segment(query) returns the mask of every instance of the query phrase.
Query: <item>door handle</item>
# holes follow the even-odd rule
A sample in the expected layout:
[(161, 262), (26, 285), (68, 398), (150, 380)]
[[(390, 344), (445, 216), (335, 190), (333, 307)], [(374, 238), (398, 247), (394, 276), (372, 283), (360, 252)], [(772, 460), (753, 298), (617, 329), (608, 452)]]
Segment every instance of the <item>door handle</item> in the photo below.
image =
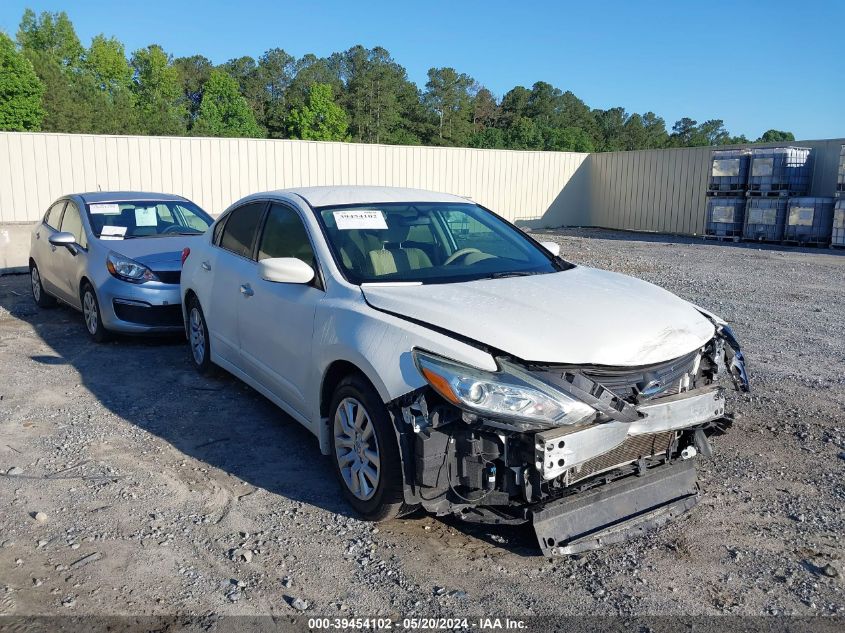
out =
[(244, 284), (240, 286), (240, 293), (246, 297), (250, 297), (254, 295), (254, 291), (252, 289), (249, 284)]
[(206, 271), (211, 271), (211, 267), (208, 261), (203, 261), (201, 264), (201, 268)]

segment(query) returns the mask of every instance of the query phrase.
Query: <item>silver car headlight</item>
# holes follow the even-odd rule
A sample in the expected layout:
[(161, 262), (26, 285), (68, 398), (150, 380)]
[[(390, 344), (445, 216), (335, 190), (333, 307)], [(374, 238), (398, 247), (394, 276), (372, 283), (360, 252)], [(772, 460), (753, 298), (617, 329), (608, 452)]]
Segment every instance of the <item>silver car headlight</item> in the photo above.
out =
[(148, 281), (154, 281), (158, 280), (155, 274), (146, 266), (136, 261), (112, 251), (107, 256), (106, 265), (109, 273), (116, 277), (125, 281), (136, 283), (142, 283)]
[(483, 416), (510, 422), (516, 427), (522, 429), (578, 424), (596, 415), (596, 411), (588, 405), (572, 398), (511, 365), (500, 364), (500, 371), (489, 372), (457, 363), (420, 350), (414, 350), (413, 355), (417, 368), (428, 383), (443, 398), (462, 409)]

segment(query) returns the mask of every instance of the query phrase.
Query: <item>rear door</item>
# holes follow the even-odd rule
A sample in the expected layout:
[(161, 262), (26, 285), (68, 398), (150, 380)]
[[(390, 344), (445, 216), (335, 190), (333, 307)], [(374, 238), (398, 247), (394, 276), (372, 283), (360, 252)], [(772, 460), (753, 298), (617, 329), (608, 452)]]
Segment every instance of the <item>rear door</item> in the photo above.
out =
[(207, 262), (208, 267), (197, 274), (209, 273), (212, 277), (210, 304), (204, 308), (212, 348), (215, 354), (243, 370), (238, 332), (238, 311), (247, 291), (243, 287), (253, 279), (257, 264), (253, 256), (258, 229), (267, 203), (262, 201), (247, 203), (231, 211), (226, 218), (221, 232), (214, 247), (214, 262)]
[(49, 243), (49, 238), (59, 231), (63, 212), (66, 204), (66, 200), (60, 200), (52, 205), (45, 215), (42, 223), (36, 231), (31, 254), (38, 267), (43, 287), (52, 295), (59, 294), (56, 282), (55, 271), (58, 249), (64, 247), (56, 247)]
[[(316, 279), (309, 284), (275, 283), (261, 279), (257, 267), (250, 268), (250, 276), (247, 282), (250, 292), (239, 301), (238, 321), (240, 345), (244, 363), (250, 368), (248, 372), (304, 418), (309, 418), (305, 395), (306, 386), (313, 369), (311, 354), (316, 305), (325, 295)], [(317, 270), (313, 247), (307, 231), (297, 211), (286, 204), (273, 201), (267, 214), (258, 244), (257, 259), (292, 257), (301, 259)]]

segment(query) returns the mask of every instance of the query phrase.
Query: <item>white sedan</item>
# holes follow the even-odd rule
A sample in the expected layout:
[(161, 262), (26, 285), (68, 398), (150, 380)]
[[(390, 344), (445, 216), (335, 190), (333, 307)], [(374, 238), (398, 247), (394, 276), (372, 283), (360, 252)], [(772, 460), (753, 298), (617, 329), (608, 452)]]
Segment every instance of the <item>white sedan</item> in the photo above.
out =
[(180, 280), (192, 360), (202, 373), (218, 365), (252, 386), (317, 435), (322, 452), (332, 458), (346, 498), (359, 513), (372, 520), (388, 519), (420, 506), (439, 515), (455, 514), (469, 521), (533, 525), (544, 554), (572, 553), (638, 533), (692, 507), (697, 499), (696, 460), (712, 453), (708, 436), (730, 426), (719, 378), (728, 375), (739, 390), (748, 388), (742, 353), (726, 322), (658, 287), (627, 276), (571, 264), (560, 257), (555, 243), (539, 243), (489, 210), (458, 196), (411, 189), (368, 187), (314, 187), (253, 194), (233, 204), (189, 250)]

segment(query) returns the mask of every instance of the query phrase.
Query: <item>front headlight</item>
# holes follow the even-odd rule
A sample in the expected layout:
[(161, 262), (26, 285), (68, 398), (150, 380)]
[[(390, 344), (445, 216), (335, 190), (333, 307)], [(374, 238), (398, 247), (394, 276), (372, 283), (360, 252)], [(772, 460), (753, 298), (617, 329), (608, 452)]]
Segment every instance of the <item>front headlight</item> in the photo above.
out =
[(136, 283), (159, 280), (156, 276), (149, 268), (138, 262), (112, 251), (108, 254), (106, 263), (108, 271), (114, 276), (125, 281)]
[(470, 367), (415, 349), (413, 355), (417, 368), (432, 388), (446, 400), (464, 410), (484, 416), (510, 422), (513, 426), (522, 429), (576, 424), (596, 415), (596, 411), (586, 404), (572, 398), (513, 366), (500, 363), (500, 372), (490, 372)]

